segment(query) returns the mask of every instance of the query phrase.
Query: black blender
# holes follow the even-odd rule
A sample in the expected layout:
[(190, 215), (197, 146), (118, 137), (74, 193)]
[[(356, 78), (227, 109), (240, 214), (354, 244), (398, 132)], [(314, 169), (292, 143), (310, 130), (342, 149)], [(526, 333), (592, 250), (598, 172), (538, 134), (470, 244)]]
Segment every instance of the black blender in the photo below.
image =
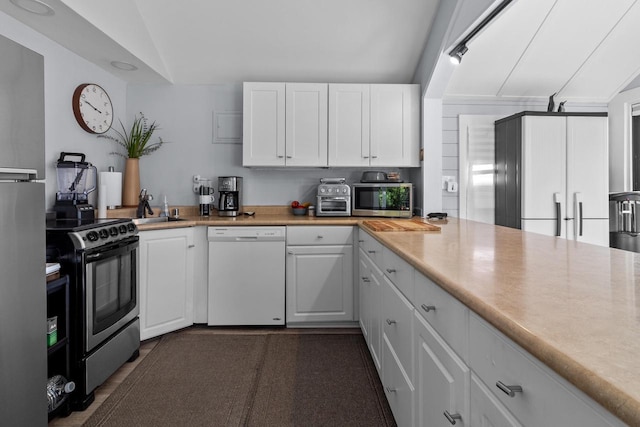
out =
[[(85, 154), (79, 153), (71, 153), (61, 152), (60, 156), (57, 162), (57, 178), (58, 190), (56, 194), (56, 202), (53, 209), (56, 213), (56, 219), (63, 219), (93, 220), (95, 216), (93, 205), (89, 204), (88, 197), (89, 193), (95, 190), (97, 179), (97, 171), (95, 166), (85, 161)], [(87, 175), (92, 175), (89, 181), (92, 186), (88, 188), (87, 181)], [(67, 157), (75, 157), (77, 160), (68, 160)]]

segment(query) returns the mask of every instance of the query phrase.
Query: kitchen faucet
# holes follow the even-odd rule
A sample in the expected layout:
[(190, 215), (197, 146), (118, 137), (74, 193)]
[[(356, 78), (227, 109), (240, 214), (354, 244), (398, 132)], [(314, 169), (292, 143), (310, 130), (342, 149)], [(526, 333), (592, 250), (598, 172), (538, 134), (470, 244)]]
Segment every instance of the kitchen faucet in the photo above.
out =
[(154, 214), (149, 204), (149, 200), (153, 200), (153, 196), (147, 193), (147, 189), (142, 189), (139, 195), (139, 202), (136, 213), (137, 218), (145, 218), (147, 212), (150, 216)]

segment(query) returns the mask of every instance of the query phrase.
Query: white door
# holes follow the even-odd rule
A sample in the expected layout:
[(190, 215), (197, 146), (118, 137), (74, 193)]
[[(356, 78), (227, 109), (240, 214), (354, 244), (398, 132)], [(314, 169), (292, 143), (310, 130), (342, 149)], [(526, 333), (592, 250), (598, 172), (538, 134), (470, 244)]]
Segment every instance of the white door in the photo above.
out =
[(193, 231), (190, 227), (170, 230), (147, 231), (140, 233), (139, 260), (141, 340), (143, 340), (186, 327), (193, 324), (193, 256), (192, 252), (193, 242)]
[(329, 150), (329, 166), (369, 166), (370, 122), (370, 96), (368, 84), (329, 84)]
[(420, 85), (370, 85), (370, 100), (371, 104), (370, 113), (370, 162), (371, 166), (379, 166), (402, 167), (419, 166), (419, 139)]
[(298, 322), (353, 321), (353, 247), (349, 245), (342, 246), (291, 246), (287, 248), (286, 273), (286, 294), (287, 308), (286, 313), (287, 323)]
[(495, 164), (495, 121), (503, 116), (473, 115), (459, 115), (459, 216), (462, 218), (491, 224), (495, 223), (495, 190), (494, 186)]
[(248, 82), (243, 84), (243, 166), (285, 166), (285, 83), (258, 83)]
[(523, 141), (522, 146), (522, 219), (556, 219), (556, 200), (561, 204), (561, 218), (565, 218), (566, 208), (565, 204), (566, 178), (566, 117), (524, 116), (522, 126)]
[(327, 166), (328, 146), (327, 134), (328, 102), (328, 84), (292, 83), (286, 83), (286, 166)]
[(573, 218), (580, 218), (580, 206), (575, 204), (576, 200), (582, 204), (582, 218), (601, 218), (608, 219), (609, 209), (608, 195), (609, 191), (608, 178), (608, 117), (567, 117), (567, 216)]

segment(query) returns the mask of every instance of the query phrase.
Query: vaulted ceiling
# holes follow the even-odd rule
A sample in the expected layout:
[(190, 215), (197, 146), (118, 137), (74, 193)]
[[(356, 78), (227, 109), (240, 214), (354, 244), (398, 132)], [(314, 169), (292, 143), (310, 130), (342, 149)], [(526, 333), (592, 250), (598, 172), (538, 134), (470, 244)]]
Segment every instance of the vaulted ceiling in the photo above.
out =
[(634, 0), (519, 0), (514, 2), (485, 29), (468, 44), (468, 50), (450, 80), (446, 92), (447, 96), (513, 99), (513, 98), (546, 97), (557, 92), (556, 100), (568, 100), (574, 102), (608, 102), (631, 82), (640, 72), (640, 50), (635, 47), (636, 40), (640, 40), (640, 1)]
[[(410, 83), (428, 39), (440, 2), (453, 0), (43, 0), (12, 0), (0, 2), (0, 10), (129, 82), (142, 83), (210, 84), (249, 81), (280, 81)], [(468, 43), (469, 50), (451, 76), (445, 94), (446, 98), (467, 97), (497, 99), (546, 98), (557, 91), (556, 99), (574, 102), (608, 102), (640, 73), (640, 52), (633, 44), (640, 36), (640, 0), (514, 0), (495, 20)], [(24, 11), (12, 3), (47, 3), (56, 13), (52, 16), (41, 16)], [(134, 64), (139, 70), (131, 72), (115, 69), (109, 63), (114, 60)], [(490, 4), (491, 0), (458, 0), (460, 5)]]

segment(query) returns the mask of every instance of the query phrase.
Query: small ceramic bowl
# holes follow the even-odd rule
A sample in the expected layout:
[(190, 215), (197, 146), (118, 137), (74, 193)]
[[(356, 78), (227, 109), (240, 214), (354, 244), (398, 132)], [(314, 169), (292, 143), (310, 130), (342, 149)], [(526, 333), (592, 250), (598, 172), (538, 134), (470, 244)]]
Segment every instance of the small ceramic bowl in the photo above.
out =
[(306, 215), (307, 213), (307, 208), (301, 207), (297, 208), (292, 208), (293, 215), (299, 215), (297, 216)]

